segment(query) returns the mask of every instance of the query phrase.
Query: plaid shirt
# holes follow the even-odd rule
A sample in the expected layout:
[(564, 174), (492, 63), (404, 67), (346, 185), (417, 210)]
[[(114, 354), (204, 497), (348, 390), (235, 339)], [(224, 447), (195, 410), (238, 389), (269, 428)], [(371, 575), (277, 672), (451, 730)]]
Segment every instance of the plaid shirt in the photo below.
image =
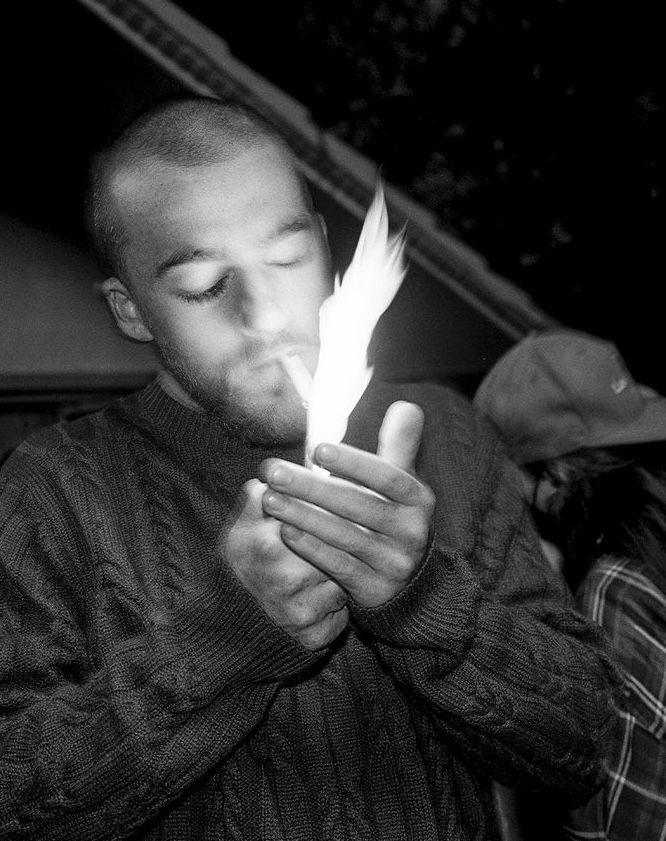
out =
[(604, 628), (616, 653), (623, 672), (623, 688), (619, 703), (616, 735), (607, 760), (608, 775), (605, 785), (593, 799), (570, 815), (566, 836), (577, 841), (600, 839), (604, 841), (666, 841), (666, 596), (643, 572), (632, 569), (631, 561), (605, 558), (595, 566), (577, 594), (577, 601), (581, 611)]

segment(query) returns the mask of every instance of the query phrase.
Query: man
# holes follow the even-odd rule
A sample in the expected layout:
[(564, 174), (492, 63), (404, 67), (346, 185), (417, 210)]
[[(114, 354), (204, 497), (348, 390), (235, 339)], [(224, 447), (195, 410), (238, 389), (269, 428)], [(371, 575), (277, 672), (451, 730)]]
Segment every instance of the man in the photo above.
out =
[(104, 290), (120, 330), (136, 341), (152, 341), (165, 369), (157, 382), (95, 415), (41, 433), (20, 447), (6, 465), (2, 481), (2, 578), (0, 837), (44, 839), (374, 839), (497, 838), (490, 780), (534, 786), (579, 801), (599, 784), (600, 754), (609, 708), (610, 669), (592, 628), (573, 612), (541, 553), (495, 439), (463, 398), (437, 387), (372, 385), (353, 415), (345, 445), (320, 444), (313, 459), (331, 474), (303, 468), (304, 409), (278, 359), (285, 349), (296, 350), (312, 369), (317, 355), (317, 310), (329, 290), (330, 270), (325, 235), (288, 148), (272, 131), (243, 109), (214, 100), (187, 98), (157, 105), (127, 127), (94, 168), (91, 210), (93, 233), (111, 273)]

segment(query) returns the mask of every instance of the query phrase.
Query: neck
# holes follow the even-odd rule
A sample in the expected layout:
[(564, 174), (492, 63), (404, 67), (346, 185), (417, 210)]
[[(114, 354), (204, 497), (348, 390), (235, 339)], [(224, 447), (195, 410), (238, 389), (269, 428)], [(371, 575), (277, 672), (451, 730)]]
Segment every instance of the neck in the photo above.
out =
[(157, 379), (160, 386), (170, 397), (180, 404), (194, 411), (203, 412), (202, 408), (183, 388), (168, 370), (162, 368), (159, 373)]
[(223, 421), (206, 411), (188, 397), (182, 398), (182, 389), (174, 394), (159, 376), (153, 383), (127, 400), (125, 406), (133, 421), (146, 431), (151, 438), (159, 440), (162, 446), (192, 470), (227, 469), (231, 468), (241, 481), (257, 476), (259, 464), (268, 456), (277, 456), (303, 464), (304, 456), (302, 443), (291, 446), (263, 446), (249, 441), (240, 436), (230, 434)]

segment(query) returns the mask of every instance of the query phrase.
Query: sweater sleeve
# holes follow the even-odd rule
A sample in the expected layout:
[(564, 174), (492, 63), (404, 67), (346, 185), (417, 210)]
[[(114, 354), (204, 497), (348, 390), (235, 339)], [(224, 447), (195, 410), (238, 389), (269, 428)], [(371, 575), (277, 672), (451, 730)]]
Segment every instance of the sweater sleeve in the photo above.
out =
[(428, 416), (421, 472), (434, 489), (437, 497), (436, 531), (428, 557), (409, 587), (386, 605), (369, 611), (355, 606), (352, 613), (376, 651), (416, 703), (424, 707), (439, 729), (484, 773), (510, 785), (549, 787), (573, 802), (587, 798), (600, 783), (602, 748), (609, 721), (614, 669), (595, 627), (572, 609), (569, 593), (541, 555), (535, 531), (519, 494), (518, 476), (480, 420), (455, 403), (443, 421)]
[[(89, 634), (89, 593), (84, 593), (85, 579), (76, 568), (84, 552), (75, 524), (55, 489), (19, 470), (15, 460), (0, 480), (2, 515), (0, 522), (0, 838), (83, 841), (125, 838), (229, 754), (265, 714), (280, 682), (314, 664), (318, 660), (271, 623), (223, 565), (210, 561), (210, 574), (185, 589), (171, 612), (152, 615), (149, 624), (136, 624), (136, 605), (115, 603), (114, 616), (119, 628), (113, 645), (95, 658)], [(108, 597), (102, 589), (94, 598)]]

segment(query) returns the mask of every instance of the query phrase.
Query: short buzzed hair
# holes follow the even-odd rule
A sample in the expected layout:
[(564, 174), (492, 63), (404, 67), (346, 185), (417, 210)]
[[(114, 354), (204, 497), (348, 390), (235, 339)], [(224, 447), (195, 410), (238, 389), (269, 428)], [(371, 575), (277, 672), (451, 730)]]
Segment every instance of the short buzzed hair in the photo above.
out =
[[(85, 212), (88, 230), (95, 252), (107, 274), (121, 277), (125, 274), (123, 256), (127, 235), (113, 198), (112, 189), (113, 177), (121, 170), (143, 162), (153, 160), (184, 167), (193, 167), (224, 161), (254, 146), (269, 142), (282, 148), (293, 158), (290, 147), (272, 126), (256, 113), (238, 102), (209, 97), (186, 95), (161, 100), (131, 120), (92, 161)], [(300, 175), (306, 201), (311, 207), (311, 197), (306, 184)]]

